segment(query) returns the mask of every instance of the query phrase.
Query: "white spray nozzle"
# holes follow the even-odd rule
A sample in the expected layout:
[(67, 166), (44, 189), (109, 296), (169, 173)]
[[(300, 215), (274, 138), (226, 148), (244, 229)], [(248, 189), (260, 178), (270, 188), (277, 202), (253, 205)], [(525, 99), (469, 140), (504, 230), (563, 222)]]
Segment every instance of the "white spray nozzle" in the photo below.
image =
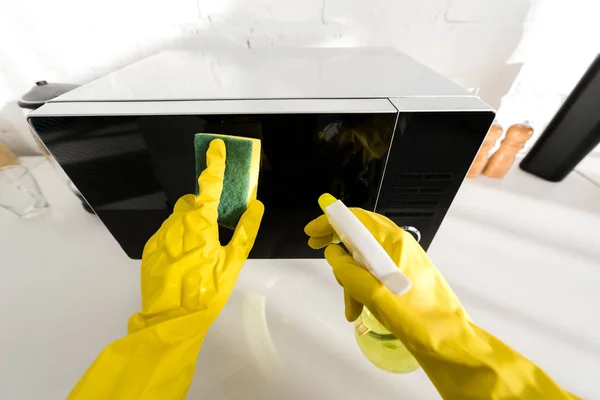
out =
[(339, 239), (346, 247), (356, 262), (364, 267), (394, 294), (400, 295), (410, 290), (412, 284), (409, 278), (401, 272), (387, 253), (368, 230), (352, 212), (339, 200), (328, 194), (324, 194), (319, 199), (319, 204), (327, 216), (329, 222)]

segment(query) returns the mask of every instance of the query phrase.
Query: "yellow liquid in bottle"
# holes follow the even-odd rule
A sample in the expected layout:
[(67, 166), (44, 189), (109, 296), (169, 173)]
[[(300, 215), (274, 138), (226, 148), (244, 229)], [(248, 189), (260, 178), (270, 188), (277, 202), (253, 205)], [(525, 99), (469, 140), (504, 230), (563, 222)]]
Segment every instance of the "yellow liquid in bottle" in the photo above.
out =
[(382, 325), (377, 320), (365, 307), (361, 315), (354, 323), (356, 340), (361, 351), (369, 361), (380, 369), (393, 373), (403, 374), (412, 372), (418, 369), (419, 365), (417, 361), (401, 342)]

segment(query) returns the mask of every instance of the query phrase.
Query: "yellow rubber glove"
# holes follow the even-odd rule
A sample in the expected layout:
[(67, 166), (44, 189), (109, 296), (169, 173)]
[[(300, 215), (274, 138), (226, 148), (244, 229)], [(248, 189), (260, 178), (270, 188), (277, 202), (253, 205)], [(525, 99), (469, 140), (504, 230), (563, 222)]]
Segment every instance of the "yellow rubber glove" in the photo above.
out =
[(181, 399), (185, 397), (192, 379), (199, 350), (209, 327), (216, 319), (233, 290), (239, 273), (254, 243), (264, 211), (262, 203), (256, 200), (251, 202), (241, 218), (229, 244), (223, 247), (219, 244), (217, 221), (219, 201), (222, 189), (225, 164), (225, 146), (222, 140), (213, 140), (207, 152), (207, 167), (199, 178), (200, 196), (186, 195), (179, 199), (172, 214), (148, 241), (143, 251), (141, 271), (142, 311), (131, 316), (127, 336), (109, 345), (99, 356), (71, 392), (70, 399)]
[(442, 396), (449, 399), (575, 399), (576, 397), (563, 390), (537, 366), (496, 338), (475, 325), (470, 319), (454, 293), (413, 236), (400, 228), (387, 218), (378, 214), (355, 208), (351, 210), (375, 237), (402, 271), (412, 280), (412, 289), (404, 295), (398, 296), (393, 294), (366, 270), (356, 263), (342, 247), (331, 244), (333, 230), (324, 215), (306, 225), (305, 231), (309, 236), (309, 245), (316, 249), (328, 246), (325, 251), (325, 257), (333, 269), (335, 277), (344, 288), (347, 320), (353, 322), (360, 314), (364, 304), (386, 328), (400, 339), (418, 361)]

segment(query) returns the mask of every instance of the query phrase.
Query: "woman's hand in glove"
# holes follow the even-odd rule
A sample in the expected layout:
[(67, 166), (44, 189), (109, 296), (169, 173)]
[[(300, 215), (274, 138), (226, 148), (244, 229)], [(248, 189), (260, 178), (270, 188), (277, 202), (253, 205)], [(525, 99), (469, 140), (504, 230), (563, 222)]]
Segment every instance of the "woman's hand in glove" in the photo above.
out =
[(218, 208), (223, 182), (226, 158), (225, 145), (222, 140), (213, 140), (207, 152), (207, 167), (199, 177), (200, 195), (185, 195), (176, 203), (173, 213), (147, 243), (143, 251), (141, 271), (142, 311), (133, 315), (129, 321), (129, 334), (106, 347), (70, 393), (69, 399), (181, 399), (185, 397), (194, 374), (198, 353), (208, 330), (219, 314), (232, 292), (239, 273), (255, 241), (264, 210), (262, 203), (258, 201), (251, 202), (239, 222), (232, 239), (227, 246), (220, 246), (217, 222)]
[(160, 322), (200, 311), (204, 316), (206, 327), (215, 320), (231, 294), (242, 266), (246, 260), (256, 238), (264, 210), (263, 204), (257, 200), (252, 201), (241, 218), (229, 244), (222, 246), (219, 241), (217, 220), (219, 202), (222, 190), (225, 167), (225, 144), (221, 139), (212, 141), (207, 152), (207, 167), (201, 174), (198, 181), (200, 191), (198, 196), (188, 194), (179, 199), (172, 214), (149, 240), (144, 248), (141, 271), (142, 295), (142, 311), (132, 316), (129, 323), (129, 333)]
[[(305, 231), (309, 237), (309, 246), (315, 249), (326, 247), (325, 256), (330, 264), (339, 283), (344, 287), (346, 307), (346, 319), (351, 322), (358, 318), (364, 304), (390, 331), (394, 332), (394, 325), (399, 323), (397, 317), (401, 314), (403, 320), (412, 319), (416, 325), (413, 329), (418, 328), (423, 321), (429, 321), (428, 313), (438, 314), (442, 313), (460, 314), (461, 318), (468, 318), (458, 300), (444, 279), (412, 235), (400, 228), (393, 222), (384, 216), (357, 208), (351, 208), (352, 213), (360, 220), (383, 247), (394, 262), (412, 282), (412, 290), (401, 296), (395, 296), (371, 274), (352, 259), (342, 247), (331, 244), (333, 231), (324, 214), (306, 225)], [(404, 322), (399, 324), (405, 326)]]
[(356, 208), (351, 210), (373, 235), (400, 269), (412, 282), (412, 288), (406, 293), (399, 296), (392, 293), (365, 269), (355, 262), (341, 246), (331, 244), (333, 231), (324, 214), (311, 222), (304, 228), (309, 237), (309, 245), (315, 249), (327, 246), (325, 256), (332, 268), (336, 278), (343, 287), (348, 321), (354, 321), (360, 314), (364, 304), (385, 327), (403, 342), (423, 368), (442, 396), (449, 399), (575, 399), (572, 395), (562, 389), (538, 367), (511, 348), (473, 323), (450, 287), (421, 247), (411, 235), (382, 215)]

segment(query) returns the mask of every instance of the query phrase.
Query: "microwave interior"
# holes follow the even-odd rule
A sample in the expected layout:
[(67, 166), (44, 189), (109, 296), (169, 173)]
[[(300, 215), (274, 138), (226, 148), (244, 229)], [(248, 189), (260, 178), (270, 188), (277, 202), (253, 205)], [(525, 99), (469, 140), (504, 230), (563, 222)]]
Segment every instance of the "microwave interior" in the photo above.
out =
[[(213, 115), (44, 116), (30, 119), (32, 126), (82, 195), (131, 258), (141, 258), (144, 244), (170, 214), (177, 199), (183, 195), (196, 192), (194, 135), (201, 132), (261, 138), (261, 160), (258, 197), (265, 205), (265, 213), (259, 234), (250, 258), (322, 258), (322, 252), (309, 249), (303, 227), (322, 213), (316, 201), (322, 193), (328, 192), (341, 199), (349, 206), (379, 211), (400, 225), (417, 227), (423, 248), (427, 248), (465, 175), (493, 118), (493, 112), (452, 112), (337, 113)], [(225, 245), (231, 237), (232, 230), (220, 228), (220, 242)]]

